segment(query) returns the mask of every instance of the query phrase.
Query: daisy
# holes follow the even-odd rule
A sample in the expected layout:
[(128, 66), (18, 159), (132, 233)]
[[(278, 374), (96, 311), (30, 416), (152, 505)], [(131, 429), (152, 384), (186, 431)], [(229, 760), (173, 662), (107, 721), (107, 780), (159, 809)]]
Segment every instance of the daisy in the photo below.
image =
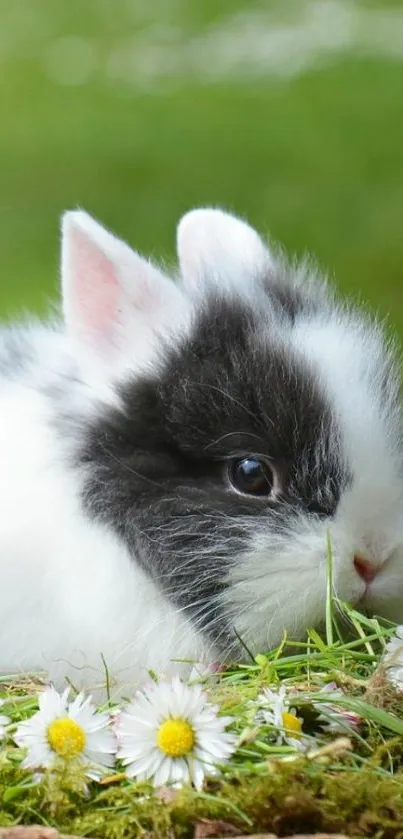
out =
[(187, 685), (176, 676), (171, 682), (165, 681), (145, 688), (137, 693), (135, 698), (122, 712), (117, 728), (120, 756), (126, 768), (126, 774), (139, 780), (152, 779), (156, 787), (170, 783), (178, 786), (191, 780), (197, 789), (201, 790), (205, 774), (215, 774), (217, 770), (215, 764), (226, 762), (234, 750), (236, 738), (224, 730), (232, 718), (217, 716), (218, 708), (208, 703), (205, 693), (199, 684)]
[(386, 645), (386, 651), (383, 660), (386, 665), (399, 666), (403, 666), (403, 625), (399, 625), (396, 629), (395, 635), (390, 639)]
[(386, 645), (386, 650), (383, 657), (383, 663), (387, 670), (387, 676), (390, 681), (395, 684), (398, 688), (403, 689), (403, 625), (397, 626), (395, 634)]
[[(2, 714), (0, 714), (0, 740), (2, 740), (6, 734), (5, 730), (6, 726), (10, 723), (10, 718)], [(0, 700), (0, 708), (5, 702), (5, 700)]]
[(327, 684), (319, 690), (319, 693), (324, 694), (325, 703), (313, 701), (314, 709), (320, 712), (318, 721), (328, 733), (346, 733), (346, 728), (356, 728), (361, 722), (361, 717), (356, 713), (333, 704), (331, 703), (332, 698), (338, 699), (344, 696), (343, 691), (337, 687), (335, 681)]
[(386, 672), (386, 676), (388, 680), (395, 688), (399, 692), (403, 692), (403, 667), (397, 667), (393, 666), (388, 668)]
[(396, 629), (395, 635), (391, 638), (386, 645), (386, 650), (383, 657), (383, 663), (386, 669), (386, 678), (395, 686), (397, 690), (403, 691), (403, 625), (399, 625)]
[(100, 778), (103, 769), (113, 766), (116, 749), (115, 737), (110, 727), (109, 714), (97, 712), (91, 701), (91, 697), (86, 698), (80, 693), (73, 701), (69, 701), (69, 688), (60, 695), (53, 687), (48, 686), (39, 697), (39, 711), (19, 725), (13, 738), (18, 746), (27, 748), (27, 754), (22, 764), (24, 768), (52, 768), (59, 759), (68, 762), (76, 761), (85, 766), (87, 775), (93, 778)]
[(258, 696), (257, 701), (260, 707), (257, 716), (258, 721), (267, 723), (278, 731), (277, 744), (285, 743), (294, 747), (299, 751), (304, 751), (307, 745), (307, 740), (302, 737), (302, 720), (298, 717), (294, 708), (290, 708), (290, 700), (287, 694), (285, 685), (282, 685), (276, 693), (268, 688), (264, 688), (263, 692)]
[(220, 663), (212, 662), (202, 659), (199, 661), (194, 663), (188, 679), (188, 685), (198, 681), (203, 681), (207, 679), (211, 681), (218, 678), (219, 674), (223, 670), (223, 666)]

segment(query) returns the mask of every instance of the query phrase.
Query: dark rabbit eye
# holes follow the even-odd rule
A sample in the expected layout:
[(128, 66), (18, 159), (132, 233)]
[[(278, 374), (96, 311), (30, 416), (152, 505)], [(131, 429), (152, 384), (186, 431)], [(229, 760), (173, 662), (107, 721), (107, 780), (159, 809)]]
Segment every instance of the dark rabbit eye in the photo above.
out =
[(232, 462), (229, 469), (229, 474), (230, 480), (235, 489), (242, 493), (257, 496), (269, 496), (272, 492), (275, 478), (273, 470), (267, 462), (261, 458), (256, 456), (251, 456)]

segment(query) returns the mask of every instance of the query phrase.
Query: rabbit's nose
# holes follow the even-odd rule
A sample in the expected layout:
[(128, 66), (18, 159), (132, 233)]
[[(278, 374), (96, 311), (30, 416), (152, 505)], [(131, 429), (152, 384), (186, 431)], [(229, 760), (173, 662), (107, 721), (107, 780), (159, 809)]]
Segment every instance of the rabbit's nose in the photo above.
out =
[(375, 577), (380, 570), (381, 566), (370, 560), (364, 555), (360, 553), (355, 553), (353, 563), (354, 561), (354, 566), (358, 574), (366, 583), (370, 583)]

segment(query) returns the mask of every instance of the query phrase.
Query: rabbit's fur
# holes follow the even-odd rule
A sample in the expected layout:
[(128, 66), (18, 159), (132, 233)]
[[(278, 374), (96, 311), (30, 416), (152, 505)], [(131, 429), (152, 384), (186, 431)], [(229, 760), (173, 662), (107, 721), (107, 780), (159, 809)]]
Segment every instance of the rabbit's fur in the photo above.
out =
[[(257, 653), (279, 642), (285, 629), (294, 638), (323, 621), (325, 611), (327, 534), (332, 538), (334, 587), (337, 596), (399, 621), (403, 610), (402, 431), (398, 375), (393, 353), (377, 324), (337, 301), (310, 264), (293, 265), (269, 250), (255, 231), (242, 221), (215, 209), (188, 212), (178, 227), (179, 276), (173, 281), (81, 211), (64, 216), (62, 265), (63, 315), (61, 322), (4, 327), (0, 337), (0, 553), (2, 566), (0, 671), (7, 672), (45, 670), (57, 684), (67, 675), (79, 686), (103, 681), (105, 661), (111, 678), (126, 691), (143, 679), (148, 667), (166, 674), (186, 666), (177, 659), (222, 661), (244, 657), (244, 646)], [(240, 490), (234, 478), (249, 459), (265, 467), (270, 485), (262, 496)], [(367, 585), (352, 562), (358, 551), (380, 572)]]

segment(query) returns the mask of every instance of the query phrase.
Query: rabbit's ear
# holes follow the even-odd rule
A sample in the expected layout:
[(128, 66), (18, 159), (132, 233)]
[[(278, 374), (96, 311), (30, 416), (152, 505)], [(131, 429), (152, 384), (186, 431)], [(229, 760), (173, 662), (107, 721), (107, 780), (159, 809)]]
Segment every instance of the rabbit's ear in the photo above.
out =
[(136, 353), (136, 346), (143, 355), (147, 350), (147, 345), (175, 308), (181, 295), (179, 290), (172, 281), (83, 211), (72, 211), (65, 214), (62, 221), (62, 286), (64, 315), (67, 328), (75, 343), (86, 348), (101, 361), (112, 362), (117, 353), (128, 346)]
[(228, 289), (235, 288), (240, 290), (251, 285), (254, 280), (258, 281), (262, 274), (272, 266), (272, 260), (269, 251), (256, 231), (245, 222), (234, 216), (216, 209), (205, 208), (193, 210), (184, 215), (179, 223), (177, 233), (177, 245), (179, 262), (184, 285), (197, 287), (205, 282), (214, 283)]

